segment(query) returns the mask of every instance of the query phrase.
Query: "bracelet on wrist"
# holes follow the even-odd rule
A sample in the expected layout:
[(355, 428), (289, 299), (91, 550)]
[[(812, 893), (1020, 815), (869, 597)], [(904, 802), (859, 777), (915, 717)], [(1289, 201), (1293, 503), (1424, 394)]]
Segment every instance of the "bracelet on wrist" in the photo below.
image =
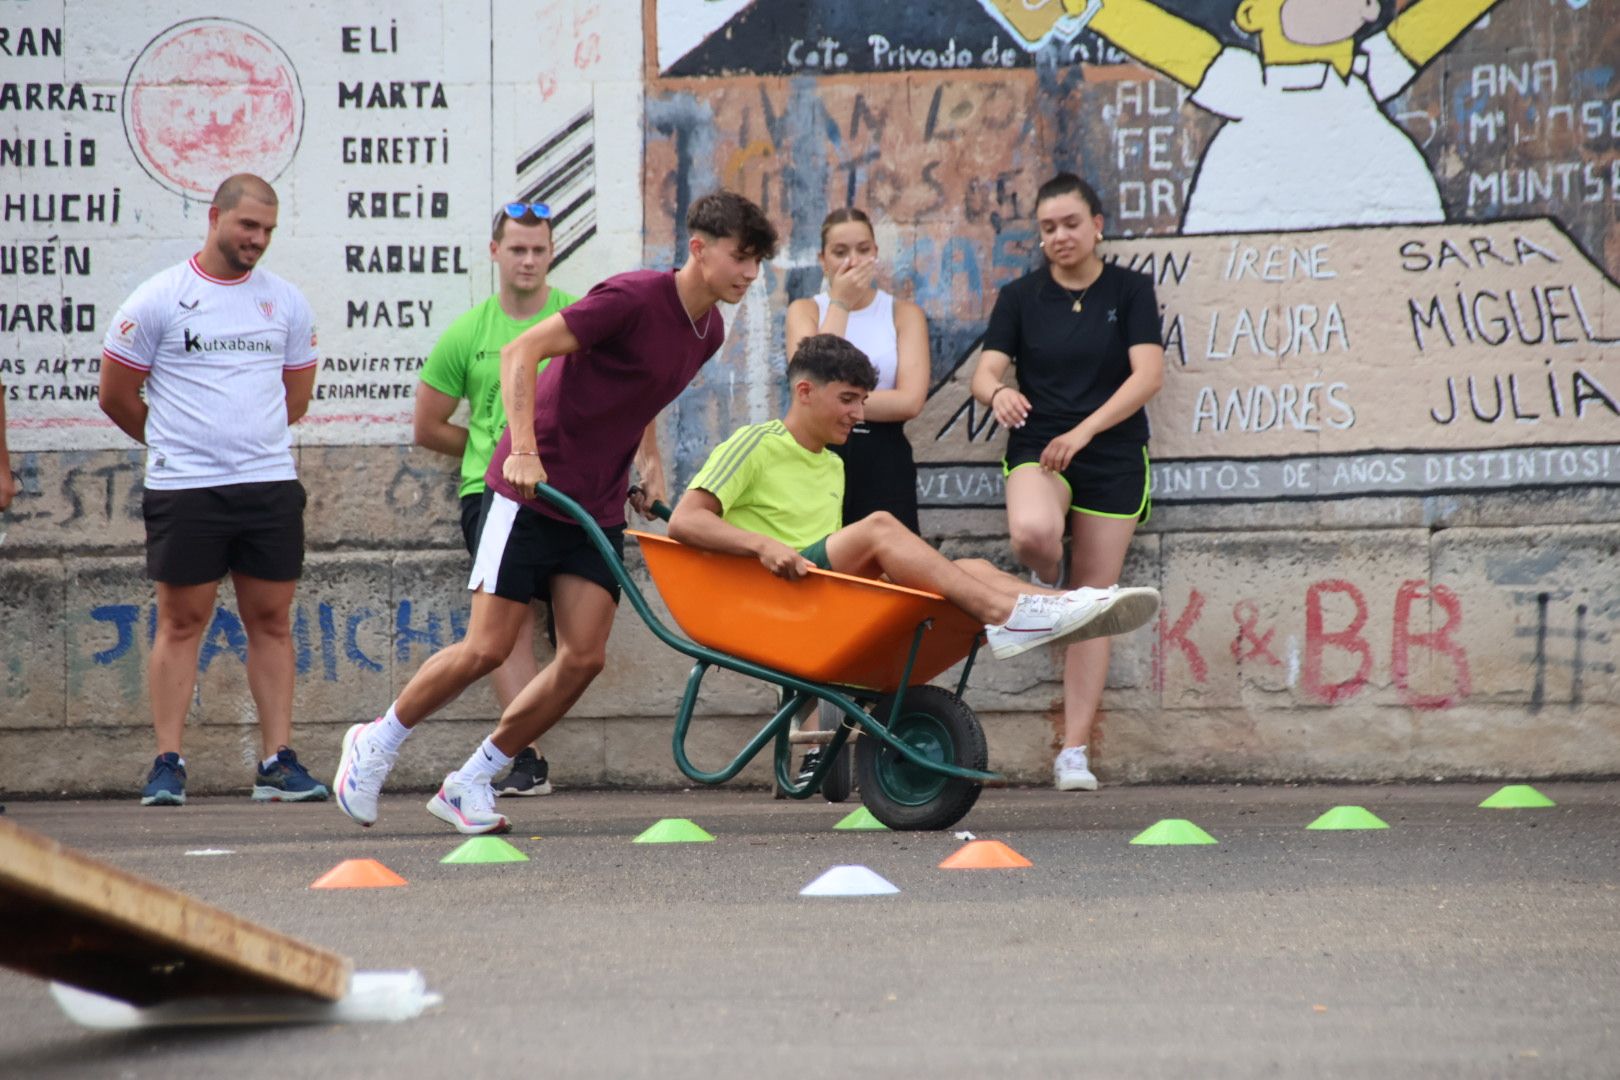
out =
[(829, 298), (829, 306), (835, 306), (843, 310), (848, 313), (852, 310), (849, 305), (840, 299), (834, 298)]
[(1003, 384), (993, 391), (991, 397), (987, 400), (986, 405), (989, 406), (993, 405), (995, 397), (1001, 392), (1005, 390), (1012, 389), (1009, 385)]
[(539, 456), (537, 451), (514, 451), (516, 450), (510, 452), (510, 456), (526, 456), (537, 457)]

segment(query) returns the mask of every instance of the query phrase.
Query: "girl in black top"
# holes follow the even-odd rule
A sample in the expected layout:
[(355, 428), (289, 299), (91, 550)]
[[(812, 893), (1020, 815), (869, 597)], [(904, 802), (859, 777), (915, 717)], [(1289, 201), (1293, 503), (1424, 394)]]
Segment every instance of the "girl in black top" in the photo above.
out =
[[(1004, 462), (1009, 530), (1015, 555), (1041, 581), (1068, 588), (1116, 585), (1137, 522), (1149, 517), (1150, 499), (1145, 405), (1162, 387), (1164, 357), (1159, 309), (1150, 277), (1103, 262), (1097, 251), (1105, 224), (1101, 203), (1090, 184), (1066, 172), (1043, 184), (1036, 196), (1036, 219), (1046, 265), (1004, 287), (997, 298), (970, 388), (1010, 433)], [(1065, 658), (1065, 734), (1054, 772), (1060, 790), (1097, 788), (1085, 754), (1108, 672), (1109, 638), (1100, 637), (1069, 646)], [(1071, 559), (1063, 585), (1063, 540), (1068, 533)], [(1016, 386), (1002, 382), (1011, 365), (1016, 365)]]

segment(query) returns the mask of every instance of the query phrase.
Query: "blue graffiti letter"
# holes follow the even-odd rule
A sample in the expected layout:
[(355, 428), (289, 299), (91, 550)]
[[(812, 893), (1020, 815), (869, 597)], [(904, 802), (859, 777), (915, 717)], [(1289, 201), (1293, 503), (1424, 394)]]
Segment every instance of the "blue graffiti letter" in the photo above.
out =
[(398, 605), (396, 621), (396, 651), (399, 662), (406, 663), (410, 662), (413, 643), (419, 642), (429, 647), (430, 653), (438, 651), (443, 645), (440, 620), (437, 614), (430, 612), (427, 616), (425, 631), (412, 627), (413, 602), (408, 599), (401, 599)]
[(131, 604), (101, 605), (91, 610), (90, 617), (97, 622), (112, 622), (116, 626), (118, 637), (116, 643), (108, 649), (93, 654), (92, 660), (99, 665), (109, 665), (128, 653), (134, 643), (134, 629), (139, 617), (139, 606)]
[(383, 670), (383, 666), (370, 658), (360, 649), (357, 639), (357, 630), (360, 624), (375, 614), (370, 608), (362, 608), (349, 616), (346, 624), (345, 649), (348, 659), (358, 667), (364, 670), (379, 672)]
[[(215, 616), (200, 649), (198, 664), (198, 673), (205, 673), (217, 655), (227, 652), (234, 654), (245, 664), (247, 660), (247, 638), (241, 622), (236, 615), (221, 607), (216, 609)], [(216, 639), (223, 636), (224, 644), (218, 644)]]

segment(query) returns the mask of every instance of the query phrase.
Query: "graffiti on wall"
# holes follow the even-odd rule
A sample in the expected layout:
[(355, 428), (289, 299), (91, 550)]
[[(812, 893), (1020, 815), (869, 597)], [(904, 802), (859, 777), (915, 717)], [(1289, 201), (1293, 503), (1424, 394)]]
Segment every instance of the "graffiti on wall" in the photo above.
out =
[[(96, 406), (102, 334), (119, 303), (146, 277), (193, 254), (205, 235), (207, 203), (221, 179), (235, 171), (255, 172), (274, 183), (282, 199), (280, 227), (264, 264), (301, 288), (314, 307), (322, 354), (313, 404), (297, 432), (302, 443), (407, 443), (417, 375), (439, 332), (493, 285), (485, 247), (494, 206), (514, 198), (554, 204), (560, 262), (578, 261), (596, 236), (596, 134), (589, 79), (601, 55), (596, 10), (574, 12), (570, 25), (534, 29), (578, 46), (566, 73), (536, 72), (534, 47), (491, 50), (491, 13), (429, 0), (353, 5), (339, 18), (297, 26), (233, 11), (181, 20), (152, 8), (123, 6), (114, 14), (87, 0), (17, 0), (0, 12), (0, 355), (13, 446), (28, 451), (127, 447)], [(585, 92), (556, 94), (558, 73)]]
[(238, 171), (252, 172), (274, 183), (293, 161), (301, 142), (305, 105), (295, 65), (274, 41), (249, 25), (228, 19), (210, 18), (183, 21), (162, 31), (147, 44), (128, 71), (123, 112), (126, 137), (136, 160), (152, 179), (178, 195), (210, 199), (220, 177)]
[(930, 4), (854, 4), (837, 0), (660, 0), (657, 7), (657, 72), (666, 77), (802, 74), (811, 75), (921, 71), (1002, 70), (1032, 67), (1037, 53), (1048, 49), (1053, 63), (1117, 62), (1125, 56), (1096, 35), (1082, 34), (1091, 15), (1086, 4), (1071, 14), (1062, 0), (984, 0)]
[[(1000, 507), (1002, 431), (965, 391), (995, 289), (1034, 266), (1032, 191), (1058, 167), (1078, 168), (1101, 190), (1109, 223), (1105, 257), (1152, 275), (1164, 313), (1168, 382), (1152, 405), (1155, 501), (1164, 503), (1360, 497), (1620, 485), (1620, 293), (1602, 256), (1613, 250), (1620, 159), (1614, 74), (1588, 40), (1583, 6), (1545, 0), (1418, 0), (1392, 12), (1313, 0), (1188, 3), (1074, 0), (1016, 7), (965, 1), (879, 15), (857, 4), (740, 5), (699, 34), (688, 24), (679, 57), (661, 51), (648, 94), (646, 193), (649, 258), (666, 258), (682, 240), (677, 222), (690, 196), (724, 185), (757, 199), (790, 237), (758, 302), (773, 311), (819, 287), (816, 226), (830, 208), (854, 204), (873, 211), (890, 289), (915, 298), (930, 318), (935, 384), (923, 415), (910, 424), (925, 507)], [(916, 64), (897, 74), (844, 79), (839, 70), (880, 71), (864, 59), (793, 69), (762, 43), (855, 38), (839, 21), (860, 18), (878, 34), (878, 20), (914, 18), (934, 28), (991, 26), (1039, 64), (992, 72), (976, 62), (947, 73)], [(683, 454), (745, 416), (734, 385), (782, 369), (779, 314), (764, 357), (739, 336), (721, 357), (725, 378), (708, 378), (682, 401)], [(1567, 42), (1542, 57), (1500, 62), (1503, 41)], [(658, 27), (681, 26), (701, 4), (659, 0)], [(1556, 166), (1519, 167), (1527, 153), (1574, 156)]]

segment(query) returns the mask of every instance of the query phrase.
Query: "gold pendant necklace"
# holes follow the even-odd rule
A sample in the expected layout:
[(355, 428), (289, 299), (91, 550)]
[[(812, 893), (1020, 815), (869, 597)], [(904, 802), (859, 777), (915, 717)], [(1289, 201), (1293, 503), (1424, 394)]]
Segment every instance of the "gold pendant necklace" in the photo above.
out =
[(1099, 274), (1093, 281), (1077, 292), (1060, 285), (1072, 300), (1072, 313), (1081, 313), (1083, 309), (1083, 302), (1091, 287), (1095, 286), (1101, 275)]

